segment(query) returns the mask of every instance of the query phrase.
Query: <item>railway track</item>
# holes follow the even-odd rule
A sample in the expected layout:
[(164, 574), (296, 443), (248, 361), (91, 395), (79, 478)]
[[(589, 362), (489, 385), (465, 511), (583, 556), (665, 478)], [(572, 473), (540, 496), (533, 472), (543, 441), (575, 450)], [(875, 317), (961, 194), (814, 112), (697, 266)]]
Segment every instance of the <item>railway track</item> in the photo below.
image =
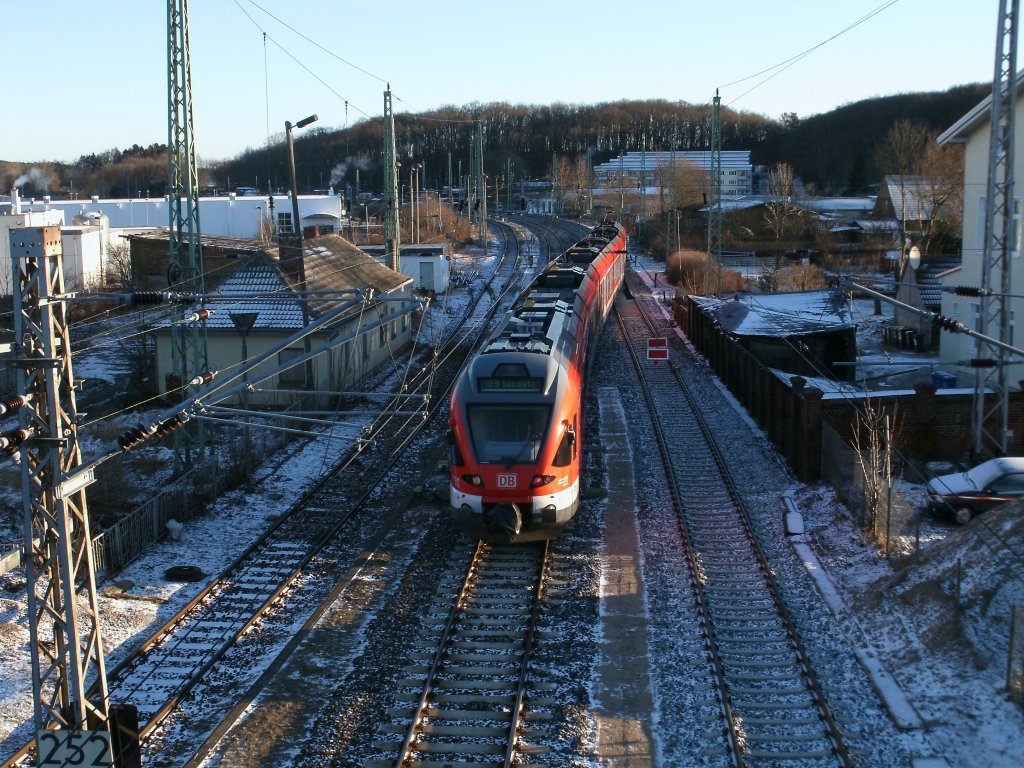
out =
[(419, 766), (423, 768), (471, 764), (475, 766), (529, 766), (533, 751), (525, 741), (524, 726), (525, 720), (550, 718), (555, 701), (544, 699), (539, 685), (530, 681), (530, 660), (537, 638), (537, 624), (545, 596), (549, 556), (548, 542), (535, 545), (493, 545), (480, 541), (475, 547), (459, 584), (454, 574), (451, 582), (439, 585), (436, 604), (423, 621), (422, 640), (405, 671), (408, 677), (398, 682), (391, 722), (381, 726), (374, 747), (383, 754), (366, 765), (396, 768)]
[(705, 407), (692, 392), (676, 364), (650, 366), (639, 357), (648, 337), (662, 335), (638, 301), (617, 303), (616, 316), (650, 412), (668, 484), (669, 495), (676, 510), (682, 544), (690, 567), (694, 600), (712, 664), (717, 699), (732, 763), (737, 766), (807, 765), (854, 766), (845, 739), (820, 686), (772, 570), (753, 529), (747, 509), (732, 480), (712, 430), (702, 414)]
[[(462, 316), (454, 317), (441, 341), (426, 355), (426, 360), (404, 377), (402, 396), (393, 398), (364, 430), (365, 437), (327, 473), (317, 485), (298, 499), (279, 521), (154, 634), (108, 672), (109, 701), (132, 704), (138, 708), (142, 747), (235, 643), (272, 610), (279, 613), (284, 597), (314, 558), (323, 557), (339, 532), (350, 524), (382, 478), (397, 463), (411, 440), (447, 406), (446, 395), (472, 348), (488, 330), (492, 319), (501, 308), (504, 295), (518, 295), (517, 288), (527, 276), (520, 267), (521, 246), (513, 229), (504, 226), (504, 249), (487, 284), (496, 284), (489, 306), (478, 294)], [(409, 393), (429, 394), (430, 407), (417, 414), (407, 412)], [(35, 746), (29, 742), (3, 765), (22, 765)]]

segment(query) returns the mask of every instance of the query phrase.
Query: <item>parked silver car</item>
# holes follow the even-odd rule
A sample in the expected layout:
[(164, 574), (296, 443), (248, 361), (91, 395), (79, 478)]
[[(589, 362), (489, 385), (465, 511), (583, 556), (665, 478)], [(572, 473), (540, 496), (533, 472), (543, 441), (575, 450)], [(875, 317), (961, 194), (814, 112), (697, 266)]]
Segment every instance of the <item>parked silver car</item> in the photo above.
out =
[(1000, 504), (1024, 498), (1024, 457), (1003, 457), (984, 462), (966, 471), (940, 476), (929, 481), (926, 488), (928, 510), (938, 515), (952, 517), (957, 523), (966, 524), (976, 515)]

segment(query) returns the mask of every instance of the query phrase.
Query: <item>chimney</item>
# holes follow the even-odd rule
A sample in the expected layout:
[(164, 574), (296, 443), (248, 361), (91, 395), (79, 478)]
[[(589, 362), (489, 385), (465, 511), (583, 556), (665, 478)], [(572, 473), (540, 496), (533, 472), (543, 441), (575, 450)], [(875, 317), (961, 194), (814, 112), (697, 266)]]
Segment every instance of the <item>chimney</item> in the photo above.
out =
[(12, 213), (15, 215), (21, 215), (21, 204), (19, 192), (17, 187), (12, 188)]

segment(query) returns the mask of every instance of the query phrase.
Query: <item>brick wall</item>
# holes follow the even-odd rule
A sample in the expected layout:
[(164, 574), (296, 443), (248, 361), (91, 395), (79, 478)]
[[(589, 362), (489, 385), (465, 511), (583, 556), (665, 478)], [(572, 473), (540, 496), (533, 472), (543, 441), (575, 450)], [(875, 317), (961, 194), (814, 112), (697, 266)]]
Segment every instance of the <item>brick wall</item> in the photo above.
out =
[[(797, 375), (786, 381), (771, 371), (725, 333), (692, 301), (686, 300), (674, 306), (677, 322), (698, 350), (790, 463), (798, 477), (805, 482), (822, 478), (822, 428), (828, 424), (847, 444), (851, 443), (858, 412), (863, 412), (868, 398), (874, 408), (890, 416), (899, 451), (909, 459), (924, 461), (938, 460), (969, 461), (972, 453), (973, 391), (939, 392), (930, 384), (917, 385), (912, 392), (874, 393), (864, 396), (828, 397)], [(1024, 455), (1024, 393), (1017, 391), (1010, 394), (1008, 429), (1013, 433), (1009, 448), (1009, 455)]]

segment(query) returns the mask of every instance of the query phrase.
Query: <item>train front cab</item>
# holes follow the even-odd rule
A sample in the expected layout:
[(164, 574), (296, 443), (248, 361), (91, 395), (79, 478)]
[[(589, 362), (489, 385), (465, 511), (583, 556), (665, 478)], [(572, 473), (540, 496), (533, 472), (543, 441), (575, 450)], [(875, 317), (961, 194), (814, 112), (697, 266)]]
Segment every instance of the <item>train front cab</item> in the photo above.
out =
[(450, 506), (458, 525), (469, 535), (497, 543), (508, 543), (541, 540), (556, 537), (576, 513), (579, 502), (579, 455), (577, 414), (563, 413), (560, 404), (578, 402), (578, 394), (566, 392), (565, 380), (552, 387), (550, 395), (496, 396), (479, 392), (467, 402), (453, 401), (453, 409), (459, 409), (460, 417), (452, 419), (449, 437), (452, 446)]

